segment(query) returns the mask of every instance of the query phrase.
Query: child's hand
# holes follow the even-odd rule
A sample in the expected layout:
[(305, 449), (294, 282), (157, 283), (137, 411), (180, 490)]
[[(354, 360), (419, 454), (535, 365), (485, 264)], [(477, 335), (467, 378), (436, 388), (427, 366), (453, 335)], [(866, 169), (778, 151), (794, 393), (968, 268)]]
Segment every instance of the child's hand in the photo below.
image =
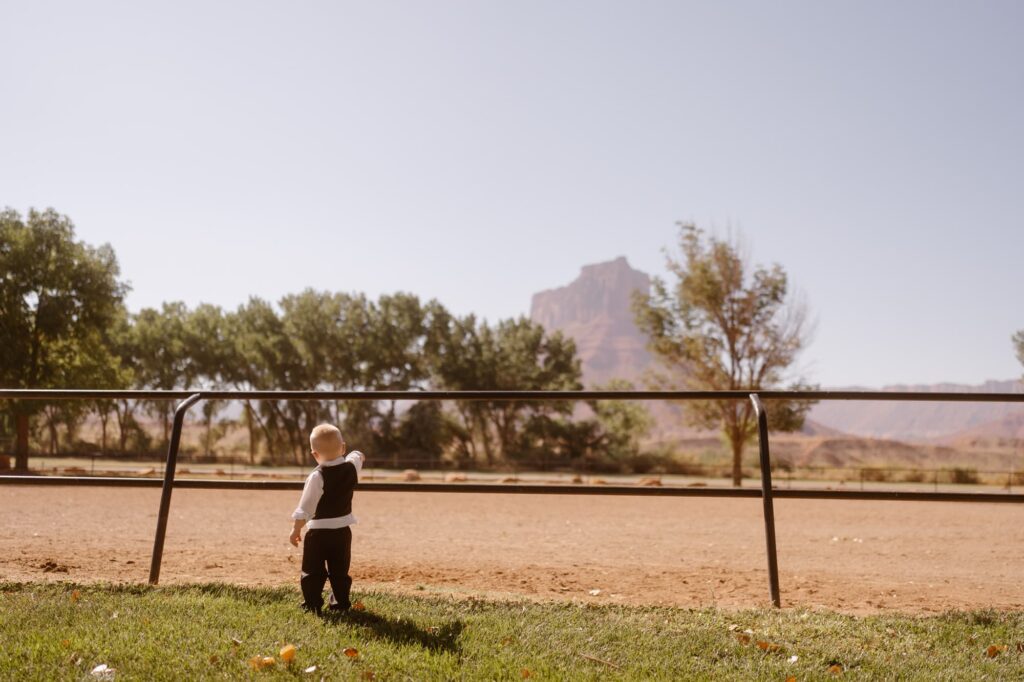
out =
[(289, 540), (292, 545), (296, 547), (298, 546), (301, 539), (300, 529), (293, 529), (289, 537)]

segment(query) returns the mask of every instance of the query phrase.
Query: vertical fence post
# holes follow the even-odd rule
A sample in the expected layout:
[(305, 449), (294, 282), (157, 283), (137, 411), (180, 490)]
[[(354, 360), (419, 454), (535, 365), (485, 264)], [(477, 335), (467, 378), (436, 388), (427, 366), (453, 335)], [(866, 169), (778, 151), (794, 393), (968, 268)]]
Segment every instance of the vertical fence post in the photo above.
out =
[(197, 393), (190, 396), (176, 407), (165, 467), (163, 484), (149, 578), (149, 584), (154, 585), (158, 583), (171, 497), (184, 417), (188, 409), (194, 404), (201, 399), (202, 395)]
[(768, 568), (770, 596), (773, 606), (780, 607), (781, 603), (778, 573), (772, 486), (767, 417), (766, 412), (758, 394), (751, 394), (750, 398), (753, 404), (758, 421), (758, 433), (763, 507)]

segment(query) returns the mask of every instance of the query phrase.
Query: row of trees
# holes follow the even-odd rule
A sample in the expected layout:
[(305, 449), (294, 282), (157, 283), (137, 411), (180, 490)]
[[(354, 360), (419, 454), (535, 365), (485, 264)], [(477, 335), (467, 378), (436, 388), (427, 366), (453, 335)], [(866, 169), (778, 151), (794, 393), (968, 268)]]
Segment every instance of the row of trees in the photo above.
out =
[[(255, 297), (231, 312), (206, 303), (191, 309), (179, 302), (130, 314), (122, 304), (127, 287), (120, 281), (116, 257), (110, 247), (94, 248), (75, 240), (71, 221), (53, 211), (30, 211), (25, 220), (9, 209), (0, 215), (0, 385), (8, 387), (59, 388), (410, 390), (568, 390), (581, 388), (579, 363), (573, 341), (522, 318), (490, 324), (473, 316), (454, 316), (439, 303), (400, 293), (369, 300), (365, 295), (312, 291), (286, 296), (275, 305)], [(306, 462), (307, 434), (316, 423), (329, 420), (342, 426), (348, 441), (400, 466), (413, 459), (438, 464), (445, 457), (461, 466), (513, 463), (544, 468), (601, 460), (607, 464), (635, 455), (650, 421), (640, 406), (613, 402), (593, 403), (588, 418), (573, 418), (574, 405), (560, 402), (467, 402), (267, 401), (244, 402), (241, 413), (253, 462), (261, 453), (274, 462)], [(101, 449), (143, 450), (153, 445), (139, 422), (143, 413), (160, 421), (164, 443), (168, 439), (173, 406), (170, 401), (100, 400), (89, 404), (10, 402), (4, 407), (15, 423), (17, 467), (26, 467), (30, 423), (43, 428), (55, 450), (60, 431), (71, 434), (86, 414), (94, 414), (100, 423)], [(202, 402), (205, 450), (210, 450), (221, 403)]]
[[(29, 211), (26, 220), (10, 209), (0, 213), (0, 386), (32, 388), (71, 387), (172, 389), (489, 390), (565, 390), (581, 388), (579, 364), (572, 341), (521, 318), (490, 324), (473, 316), (455, 317), (439, 303), (400, 293), (371, 300), (362, 295), (307, 290), (272, 303), (254, 297), (234, 310), (172, 303), (130, 314), (123, 305), (125, 291), (113, 249), (76, 242), (71, 221), (53, 211)], [(443, 457), (461, 466), (513, 463), (544, 468), (597, 460), (612, 464), (634, 456), (651, 420), (640, 405), (612, 401), (592, 404), (584, 419), (572, 404), (555, 402), (469, 402), (262, 401), (244, 403), (241, 415), (253, 461), (263, 452), (274, 462), (304, 462), (309, 428), (324, 419), (341, 425), (349, 441), (399, 465), (412, 459), (437, 464)], [(787, 374), (808, 339), (806, 308), (794, 302), (782, 267), (751, 267), (737, 241), (708, 236), (692, 225), (680, 224), (679, 257), (666, 260), (672, 283), (655, 279), (651, 292), (639, 292), (634, 299), (635, 316), (661, 366), (651, 385), (698, 390), (759, 390), (782, 386), (805, 387)], [(20, 402), (0, 408), (0, 419), (15, 422), (17, 466), (26, 467), (30, 422), (45, 430), (53, 450), (62, 429), (69, 434), (89, 410), (99, 418), (102, 450), (112, 447), (107, 434), (115, 433), (117, 450), (145, 450), (153, 444), (138, 418), (145, 413), (162, 423), (163, 444), (168, 440), (172, 406), (169, 401), (106, 400), (88, 404)], [(757, 429), (750, 401), (686, 403), (693, 424), (720, 429), (732, 449), (733, 481), (740, 485), (744, 447)], [(777, 431), (800, 428), (809, 402), (769, 403), (770, 422)], [(204, 448), (209, 452), (221, 403), (203, 402)], [(1024, 333), (1016, 342), (1024, 355)]]

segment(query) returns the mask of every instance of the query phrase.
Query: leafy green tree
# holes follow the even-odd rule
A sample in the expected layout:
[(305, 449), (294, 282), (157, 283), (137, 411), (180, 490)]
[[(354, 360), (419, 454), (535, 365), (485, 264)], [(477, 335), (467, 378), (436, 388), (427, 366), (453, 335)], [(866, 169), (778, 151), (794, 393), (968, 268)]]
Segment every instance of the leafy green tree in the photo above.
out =
[[(649, 347), (669, 374), (658, 381), (661, 386), (680, 386), (689, 390), (734, 390), (755, 391), (779, 387), (808, 339), (807, 310), (788, 296), (788, 277), (780, 265), (750, 268), (737, 242), (708, 235), (691, 224), (680, 224), (681, 261), (667, 256), (667, 268), (675, 280), (671, 286), (656, 277), (650, 294), (637, 294), (634, 301), (637, 323), (649, 338)], [(720, 427), (732, 450), (732, 479), (735, 486), (742, 484), (742, 453), (745, 445), (756, 432), (756, 418), (750, 400), (689, 402), (685, 406), (694, 424), (708, 428)], [(799, 429), (810, 402), (768, 402), (770, 424), (774, 430), (789, 431)]]
[[(94, 385), (97, 373), (116, 361), (103, 342), (102, 333), (117, 318), (127, 287), (117, 279), (120, 273), (114, 250), (108, 245), (94, 247), (76, 240), (71, 220), (51, 209), (40, 211), (30, 209), (25, 220), (12, 208), (0, 212), (0, 385), (11, 388), (69, 388)], [(16, 469), (27, 469), (29, 418), (45, 405), (28, 401), (12, 405), (16, 424)]]
[[(188, 310), (183, 302), (164, 302), (160, 309), (144, 308), (133, 319), (135, 342), (136, 379), (141, 387), (156, 390), (173, 390), (190, 386), (195, 380), (194, 365), (188, 354), (186, 329), (188, 322)], [(161, 399), (146, 401), (151, 413), (160, 418), (163, 429), (162, 448), (166, 448), (170, 438), (171, 418), (174, 408), (174, 401)]]
[[(219, 389), (226, 385), (226, 365), (230, 358), (230, 348), (225, 317), (220, 307), (208, 304), (200, 304), (196, 309), (187, 313), (184, 326), (183, 343), (187, 365), (184, 375), (186, 389)], [(204, 426), (203, 447), (206, 457), (212, 457), (213, 426), (217, 413), (224, 407), (224, 401), (204, 400), (201, 404)]]
[[(600, 400), (589, 403), (599, 426), (600, 440), (599, 447), (607, 457), (616, 462), (624, 463), (638, 456), (641, 449), (641, 440), (650, 430), (655, 422), (646, 407), (641, 402), (620, 400)], [(613, 380), (596, 390), (627, 391), (636, 389), (631, 382), (623, 380)]]
[[(580, 388), (580, 366), (573, 341), (558, 333), (547, 335), (542, 327), (525, 318), (506, 320), (492, 326), (471, 316), (461, 319), (439, 316), (432, 324), (430, 348), (436, 348), (432, 361), (434, 381), (443, 390), (576, 390)], [(522, 430), (529, 420), (545, 415), (570, 415), (573, 405), (557, 401), (456, 401), (456, 410), (461, 423), (455, 434), (464, 460), (479, 461), (481, 452), (487, 466), (517, 458), (529, 457), (534, 448), (525, 448)], [(534, 443), (545, 432), (534, 423)]]

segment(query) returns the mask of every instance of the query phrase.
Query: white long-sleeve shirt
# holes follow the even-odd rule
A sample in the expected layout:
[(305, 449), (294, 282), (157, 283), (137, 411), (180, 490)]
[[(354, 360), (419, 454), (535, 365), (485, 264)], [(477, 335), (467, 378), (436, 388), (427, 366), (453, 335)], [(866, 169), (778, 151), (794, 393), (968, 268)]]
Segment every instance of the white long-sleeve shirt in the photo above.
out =
[(313, 519), (318, 504), (323, 493), (324, 486), (320, 468), (325, 467), (337, 466), (350, 461), (356, 469), (357, 479), (361, 472), (364, 456), (360, 451), (353, 451), (345, 457), (320, 464), (306, 479), (298, 507), (292, 514), (292, 520), (308, 520), (307, 529), (335, 529), (345, 527), (356, 523), (356, 517), (351, 513), (345, 516), (326, 519)]

